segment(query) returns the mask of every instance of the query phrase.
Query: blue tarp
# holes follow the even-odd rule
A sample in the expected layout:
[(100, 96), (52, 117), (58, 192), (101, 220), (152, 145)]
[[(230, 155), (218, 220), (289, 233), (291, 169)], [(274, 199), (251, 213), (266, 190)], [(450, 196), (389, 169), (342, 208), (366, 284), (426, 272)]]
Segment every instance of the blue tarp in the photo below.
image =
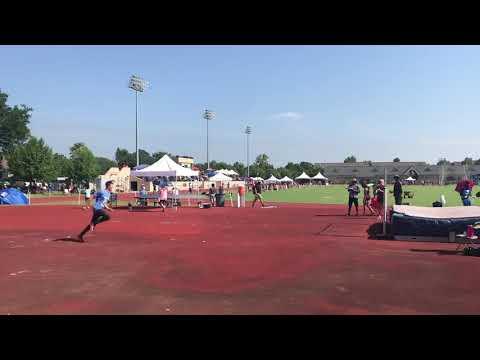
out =
[(0, 205), (28, 205), (28, 199), (24, 193), (14, 188), (8, 188), (10, 189), (0, 190)]

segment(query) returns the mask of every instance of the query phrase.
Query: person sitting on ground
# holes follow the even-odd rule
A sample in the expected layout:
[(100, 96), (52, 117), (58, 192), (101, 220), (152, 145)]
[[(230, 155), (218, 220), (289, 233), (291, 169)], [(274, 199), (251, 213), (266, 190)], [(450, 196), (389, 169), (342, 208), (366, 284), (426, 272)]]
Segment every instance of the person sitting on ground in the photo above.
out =
[(371, 206), (371, 201), (370, 186), (365, 182), (362, 183), (363, 191), (363, 195), (364, 193), (363, 200), (363, 215), (367, 214), (366, 213), (366, 208), (368, 208), (370, 212), (370, 215), (374, 215), (374, 212)]
[(262, 192), (262, 186), (260, 181), (258, 181), (253, 187), (254, 200), (253, 200), (252, 204), (252, 208), (254, 207), (257, 200), (259, 200), (263, 208), (265, 205), (263, 201)]
[(357, 178), (354, 178), (347, 188), (348, 194), (349, 192), (348, 211), (348, 216), (352, 215), (351, 214), (351, 208), (354, 203), (356, 211), (356, 216), (358, 216), (358, 195), (360, 192), (360, 188), (357, 182)]
[(216, 193), (215, 184), (212, 184), (211, 188), (209, 190), (209, 195), (211, 206), (214, 207), (215, 205), (215, 197)]
[(393, 192), (395, 200), (395, 205), (402, 205), (402, 196), (403, 192), (402, 185), (400, 181), (400, 179), (398, 175), (395, 175), (394, 178), (395, 180)]

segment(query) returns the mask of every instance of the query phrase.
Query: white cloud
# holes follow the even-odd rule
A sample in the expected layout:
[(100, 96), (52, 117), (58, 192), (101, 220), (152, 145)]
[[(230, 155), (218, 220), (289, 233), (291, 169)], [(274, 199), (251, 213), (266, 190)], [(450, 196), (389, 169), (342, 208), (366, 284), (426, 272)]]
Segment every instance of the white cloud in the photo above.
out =
[(303, 116), (301, 113), (293, 112), (283, 112), (285, 113), (281, 113), (270, 116), (275, 119), (280, 119), (297, 120), (303, 118)]

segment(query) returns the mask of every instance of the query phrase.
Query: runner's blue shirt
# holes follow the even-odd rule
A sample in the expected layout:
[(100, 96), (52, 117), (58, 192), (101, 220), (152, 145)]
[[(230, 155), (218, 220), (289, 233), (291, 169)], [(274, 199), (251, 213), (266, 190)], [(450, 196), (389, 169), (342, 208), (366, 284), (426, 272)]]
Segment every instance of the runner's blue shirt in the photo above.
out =
[(110, 199), (110, 197), (111, 193), (108, 191), (106, 189), (95, 194), (95, 199), (94, 210), (100, 210), (104, 208), (105, 208), (105, 206)]

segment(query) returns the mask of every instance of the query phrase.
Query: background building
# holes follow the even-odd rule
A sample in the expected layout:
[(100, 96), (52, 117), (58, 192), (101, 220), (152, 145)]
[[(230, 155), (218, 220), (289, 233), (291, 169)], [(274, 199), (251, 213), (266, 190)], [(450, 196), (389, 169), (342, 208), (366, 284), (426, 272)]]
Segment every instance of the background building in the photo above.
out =
[(193, 157), (185, 156), (181, 156), (177, 155), (175, 159), (176, 162), (182, 166), (188, 168), (192, 168), (194, 162), (194, 158)]
[(108, 181), (114, 181), (114, 192), (129, 192), (131, 189), (131, 182), (133, 182), (137, 179), (131, 179), (130, 175), (131, 169), (127, 166), (121, 168), (115, 167), (110, 168), (107, 172), (103, 175), (98, 176), (96, 180), (96, 191), (103, 190), (105, 187), (105, 183)]
[(431, 165), (424, 162), (368, 162), (346, 163), (318, 163), (324, 170), (324, 175), (328, 178), (330, 183), (348, 183), (354, 177), (361, 181), (365, 181), (372, 182), (384, 177), (385, 167), (387, 171), (388, 182), (393, 182), (393, 178), (396, 174), (403, 180), (409, 177), (415, 178), (417, 184), (423, 183), (430, 184), (453, 184), (460, 180), (465, 176), (475, 178), (480, 176), (480, 165), (463, 165), (460, 163), (455, 163), (444, 165)]

